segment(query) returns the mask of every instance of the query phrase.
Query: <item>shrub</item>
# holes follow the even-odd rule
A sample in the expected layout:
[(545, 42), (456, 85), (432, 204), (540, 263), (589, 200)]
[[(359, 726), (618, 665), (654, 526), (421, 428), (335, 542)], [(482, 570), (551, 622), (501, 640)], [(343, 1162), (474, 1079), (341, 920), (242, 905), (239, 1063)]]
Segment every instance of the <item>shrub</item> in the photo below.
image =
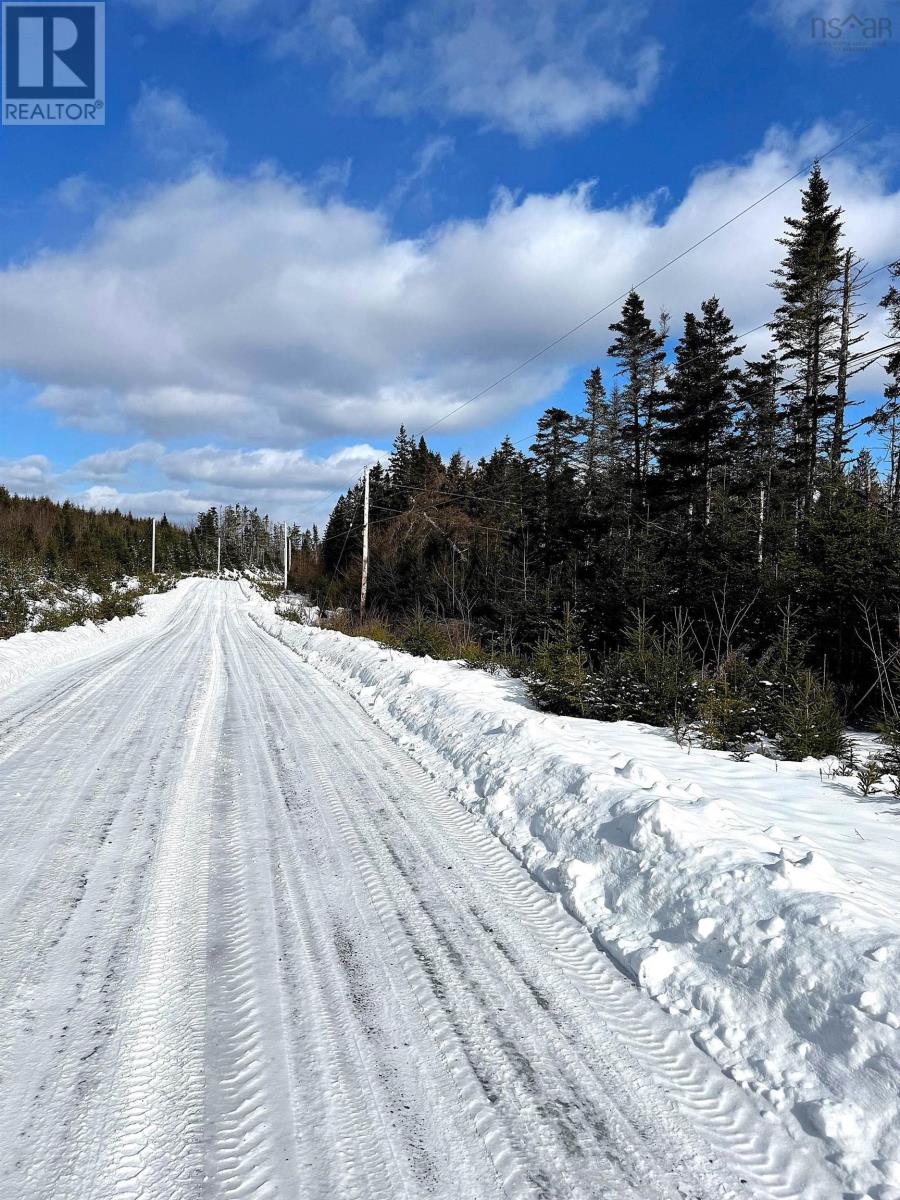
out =
[(686, 649), (684, 639), (677, 630), (654, 631), (644, 614), (637, 614), (626, 632), (626, 648), (608, 658), (602, 666), (595, 688), (591, 715), (607, 720), (631, 719), (659, 726), (673, 726), (695, 717), (697, 705), (696, 666)]
[(125, 591), (123, 592), (110, 592), (103, 596), (96, 604), (92, 606), (91, 619), (97, 621), (106, 621), (112, 619), (135, 615), (139, 610), (139, 593), (135, 591)]
[(589, 671), (586, 655), (578, 643), (572, 619), (568, 614), (545, 638), (534, 655), (531, 665), (524, 676), (527, 692), (540, 710), (564, 715), (584, 716), (589, 714), (596, 704), (596, 680)]
[(499, 652), (495, 650), (487, 650), (479, 644), (473, 653), (460, 655), (468, 668), (482, 670), (489, 674), (494, 675), (504, 671), (513, 678), (518, 678), (528, 674), (529, 666), (521, 655), (511, 652)]
[(81, 625), (95, 617), (95, 606), (85, 601), (76, 600), (62, 606), (45, 609), (32, 627), (35, 632), (57, 631), (65, 629), (74, 624)]
[(356, 624), (351, 630), (351, 635), (368, 638), (388, 647), (395, 648), (398, 644), (398, 639), (385, 620), (379, 617), (373, 617), (365, 620), (361, 623)]
[(706, 748), (739, 752), (745, 758), (750, 744), (760, 740), (766, 732), (761, 713), (767, 702), (770, 689), (760, 677), (760, 673), (741, 655), (730, 653), (712, 675), (701, 682), (698, 689), (697, 724), (702, 743)]
[(857, 790), (863, 796), (869, 796), (881, 779), (882, 775), (886, 773), (884, 763), (878, 756), (873, 755), (868, 757), (866, 761), (859, 769), (857, 775)]
[(0, 639), (7, 638), (24, 631), (27, 627), (28, 617), (28, 606), (23, 593), (12, 586), (5, 586), (0, 583)]
[(808, 756), (820, 758), (832, 755), (843, 757), (847, 750), (844, 714), (836, 698), (833, 687), (808, 670), (801, 670), (794, 673), (786, 684), (778, 715), (778, 748), (785, 759), (800, 760)]
[(900, 776), (900, 718), (891, 717), (882, 721), (877, 727), (879, 738), (886, 748), (883, 757), (886, 772), (896, 776)]
[(416, 656), (447, 660), (456, 657), (452, 643), (445, 629), (438, 622), (425, 616), (423, 610), (417, 607), (401, 626), (399, 633), (399, 644), (403, 650)]
[(337, 609), (329, 612), (320, 618), (320, 627), (349, 635), (352, 635), (354, 627), (353, 619), (350, 613), (344, 609)]
[(253, 585), (262, 597), (267, 600), (272, 601), (280, 600), (284, 594), (284, 589), (282, 584), (259, 579), (253, 579)]

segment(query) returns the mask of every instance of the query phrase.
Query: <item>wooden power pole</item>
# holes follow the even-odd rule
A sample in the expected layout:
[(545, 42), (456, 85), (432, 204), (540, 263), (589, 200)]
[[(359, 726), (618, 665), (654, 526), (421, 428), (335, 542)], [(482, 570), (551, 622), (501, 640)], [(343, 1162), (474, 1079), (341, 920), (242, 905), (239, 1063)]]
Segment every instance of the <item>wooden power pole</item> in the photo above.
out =
[(370, 468), (366, 467), (364, 474), (364, 505), (362, 543), (362, 566), (360, 600), (360, 618), (363, 619), (365, 615), (367, 592), (369, 556), (369, 476)]
[(152, 517), (152, 523), (151, 546), (151, 574), (156, 574), (156, 526), (157, 522), (155, 517)]
[(283, 562), (284, 570), (284, 591), (287, 592), (288, 586), (288, 528), (286, 520), (284, 523), (284, 549), (283, 553), (284, 563)]

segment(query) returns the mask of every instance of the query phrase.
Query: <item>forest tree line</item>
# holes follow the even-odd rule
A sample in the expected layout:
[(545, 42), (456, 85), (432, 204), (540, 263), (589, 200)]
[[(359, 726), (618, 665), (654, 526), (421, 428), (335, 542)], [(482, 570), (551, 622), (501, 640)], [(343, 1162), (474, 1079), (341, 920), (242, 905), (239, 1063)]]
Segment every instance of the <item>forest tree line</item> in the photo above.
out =
[[(14, 495), (0, 485), (0, 573), (26, 566), (51, 579), (76, 579), (102, 591), (114, 579), (148, 574), (151, 566), (152, 519), (148, 517), (137, 517), (114, 510), (89, 510), (71, 502)], [(159, 574), (217, 570), (221, 542), (221, 568), (227, 570), (281, 571), (283, 560), (283, 526), (243, 504), (205, 509), (189, 527), (171, 521), (162, 513), (156, 528), (156, 564)], [(298, 545), (301, 539), (296, 526), (288, 533)]]
[[(668, 314), (653, 320), (634, 291), (611, 326), (607, 353), (616, 365), (612, 379), (590, 371), (580, 413), (552, 406), (542, 415), (527, 453), (507, 440), (475, 464), (455, 453), (448, 461), (401, 429), (387, 464), (371, 469), (369, 613), (384, 624), (384, 640), (429, 621), (475, 655), (524, 665), (539, 703), (558, 711), (639, 718), (672, 725), (693, 721), (705, 703), (724, 727), (710, 742), (735, 747), (779, 722), (765, 710), (796, 703), (806, 712), (806, 734), (793, 749), (836, 747), (844, 720), (882, 719), (893, 704), (894, 668), (900, 657), (900, 262), (881, 289), (890, 339), (868, 347), (863, 340), (864, 288), (875, 274), (844, 241), (842, 211), (831, 202), (827, 181), (816, 164), (802, 192), (802, 214), (787, 218), (773, 275), (772, 350), (751, 361), (715, 295), (684, 315), (682, 334), (668, 357)], [(330, 608), (355, 606), (360, 576), (362, 487), (358, 483), (337, 501), (321, 540), (300, 534), (291, 575), (296, 585)], [(887, 369), (883, 402), (862, 420), (854, 413), (853, 377), (876, 360)]]

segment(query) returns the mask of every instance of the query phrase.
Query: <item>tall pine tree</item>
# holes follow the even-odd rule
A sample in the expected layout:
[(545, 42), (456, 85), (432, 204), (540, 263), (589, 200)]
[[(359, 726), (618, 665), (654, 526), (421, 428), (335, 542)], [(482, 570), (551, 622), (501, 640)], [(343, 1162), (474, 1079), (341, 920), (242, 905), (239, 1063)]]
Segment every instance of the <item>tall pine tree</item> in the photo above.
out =
[(794, 374), (785, 387), (791, 399), (794, 432), (795, 484), (799, 512), (808, 514), (814, 494), (817, 461), (823, 440), (823, 427), (828, 417), (833, 417), (835, 405), (833, 390), (840, 344), (842, 255), (840, 244), (843, 210), (831, 205), (828, 184), (816, 162), (801, 196), (802, 216), (786, 218), (786, 234), (778, 241), (786, 250), (781, 265), (775, 271), (774, 286), (782, 297), (770, 328), (784, 361)]
[(665, 354), (666, 318), (662, 318), (661, 329), (656, 329), (646, 315), (642, 298), (633, 290), (625, 300), (620, 320), (608, 326), (617, 336), (608, 349), (608, 355), (619, 363), (619, 374), (624, 377), (622, 396), (626, 416), (622, 432), (630, 457), (632, 486), (638, 493), (643, 488), (649, 468)]

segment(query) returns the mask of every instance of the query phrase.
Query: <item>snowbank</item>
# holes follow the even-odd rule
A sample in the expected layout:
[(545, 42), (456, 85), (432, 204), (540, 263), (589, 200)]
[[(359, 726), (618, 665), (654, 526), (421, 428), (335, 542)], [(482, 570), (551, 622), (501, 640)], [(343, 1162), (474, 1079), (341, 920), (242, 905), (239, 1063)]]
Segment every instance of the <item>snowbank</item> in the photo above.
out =
[(256, 594), (249, 601), (251, 618), (340, 685), (425, 767), (454, 790), (593, 934), (599, 944), (641, 985), (690, 1029), (696, 1043), (786, 1125), (818, 1136), (849, 1194), (895, 1200), (900, 1193), (900, 805), (883, 796), (859, 797), (848, 780), (825, 778), (818, 763), (777, 763), (759, 756), (740, 764), (721, 752), (681, 749), (662, 731), (630, 722), (611, 724), (543, 715), (531, 708), (518, 682), (389, 650), (371, 642), (284, 621)]
[(197, 580), (188, 579), (180, 582), (169, 592), (140, 597), (140, 614), (131, 617), (115, 618), (101, 624), (87, 622), (83, 625), (73, 625), (59, 631), (25, 632), (0, 642), (0, 690), (6, 690), (42, 671), (77, 660), (129, 638), (154, 631), (166, 622), (191, 589), (196, 585)]

